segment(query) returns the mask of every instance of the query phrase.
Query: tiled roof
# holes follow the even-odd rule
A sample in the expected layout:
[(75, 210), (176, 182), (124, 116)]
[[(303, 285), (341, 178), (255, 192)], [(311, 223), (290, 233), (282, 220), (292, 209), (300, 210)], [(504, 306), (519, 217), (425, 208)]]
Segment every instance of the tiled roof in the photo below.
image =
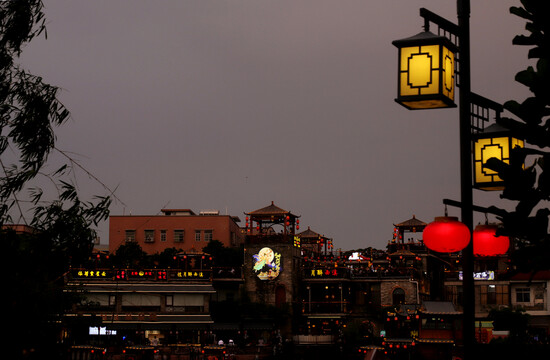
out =
[(550, 270), (542, 270), (534, 273), (519, 273), (513, 276), (512, 276), (511, 280), (550, 280)]
[(397, 227), (424, 227), (428, 225), (428, 224), (420, 220), (416, 219), (415, 215), (412, 215), (414, 216), (410, 219), (397, 224), (393, 224)]
[(309, 228), (311, 227), (308, 227), (308, 229), (298, 234), (299, 237), (303, 239), (308, 238), (318, 238), (322, 236)]
[(282, 209), (278, 207), (272, 202), (271, 205), (265, 207), (257, 210), (251, 212), (247, 214), (251, 215), (284, 215), (289, 213), (289, 211)]
[(430, 314), (439, 314), (456, 315), (463, 314), (456, 310), (452, 302), (444, 301), (423, 301), (423, 313)]

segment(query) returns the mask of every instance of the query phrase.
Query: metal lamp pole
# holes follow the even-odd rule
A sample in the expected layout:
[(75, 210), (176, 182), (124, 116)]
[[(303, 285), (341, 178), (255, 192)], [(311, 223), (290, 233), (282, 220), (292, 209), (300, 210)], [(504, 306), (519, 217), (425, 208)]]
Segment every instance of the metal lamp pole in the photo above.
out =
[[(460, 161), (461, 187), (461, 220), (469, 229), (473, 235), (473, 203), (471, 146), (472, 142), (470, 117), (471, 111), (471, 83), (470, 60), (470, 0), (457, 0), (457, 7), (459, 39), (460, 80), (459, 93)], [(475, 300), (473, 272), (474, 268), (473, 255), (473, 238), (462, 252), (463, 282), (463, 338), (465, 359), (471, 359), (473, 355), (473, 346), (475, 342)]]

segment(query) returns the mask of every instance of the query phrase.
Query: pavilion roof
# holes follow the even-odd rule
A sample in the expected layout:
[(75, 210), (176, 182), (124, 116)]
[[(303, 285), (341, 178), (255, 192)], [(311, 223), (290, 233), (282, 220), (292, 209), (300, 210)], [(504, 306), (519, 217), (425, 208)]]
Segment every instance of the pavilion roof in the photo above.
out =
[(388, 256), (399, 256), (416, 257), (416, 254), (406, 249), (400, 249), (392, 253), (388, 254)]
[(394, 226), (402, 228), (411, 228), (415, 227), (418, 228), (427, 226), (428, 224), (420, 220), (416, 219), (415, 215), (412, 215), (414, 216), (410, 219), (397, 224), (394, 224)]
[(250, 216), (259, 217), (283, 216), (300, 217), (298, 216), (293, 214), (289, 211), (283, 209), (275, 205), (274, 204), (272, 200), (271, 205), (270, 205), (263, 208), (246, 213), (245, 214)]
[(302, 232), (297, 235), (298, 236), (302, 239), (313, 238), (318, 239), (322, 237), (320, 234), (310, 229), (309, 225), (307, 229), (308, 230), (306, 230)]

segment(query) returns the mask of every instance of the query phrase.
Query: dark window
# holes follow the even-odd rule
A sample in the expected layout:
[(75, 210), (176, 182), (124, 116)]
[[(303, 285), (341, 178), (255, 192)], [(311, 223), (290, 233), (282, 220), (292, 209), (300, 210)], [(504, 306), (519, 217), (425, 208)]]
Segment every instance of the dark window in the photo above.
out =
[(174, 230), (174, 242), (183, 242), (184, 240), (184, 230)]
[(400, 288), (397, 288), (393, 291), (392, 296), (392, 300), (394, 305), (402, 304), (405, 303), (405, 292), (404, 290)]
[(154, 230), (145, 230), (144, 233), (145, 242), (147, 243), (151, 243), (154, 242)]
[(129, 243), (130, 242), (135, 242), (136, 240), (136, 231), (134, 230), (125, 230), (125, 242)]
[(528, 288), (517, 288), (516, 291), (516, 302), (521, 303), (530, 303), (530, 289)]

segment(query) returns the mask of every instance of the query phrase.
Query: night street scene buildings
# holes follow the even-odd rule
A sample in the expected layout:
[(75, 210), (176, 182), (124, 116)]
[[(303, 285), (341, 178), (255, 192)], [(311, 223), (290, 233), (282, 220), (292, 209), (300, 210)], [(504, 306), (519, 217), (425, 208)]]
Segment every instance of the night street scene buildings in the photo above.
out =
[[(272, 204), (244, 214), (244, 227), (239, 217), (222, 215), (215, 211), (164, 210), (160, 216), (111, 216), (110, 235), (117, 248), (97, 249), (87, 263), (76, 266), (67, 274), (65, 291), (78, 293), (82, 299), (65, 318), (62, 339), (68, 349), (67, 357), (72, 359), (134, 359), (265, 358), (428, 359), (452, 359), (461, 357), (462, 275), (460, 253), (441, 254), (427, 249), (423, 242), (423, 232), (428, 224), (415, 217), (396, 223), (386, 249), (365, 248), (348, 251), (336, 250), (336, 241), (308, 228), (300, 231), (300, 215)], [(477, 257), (475, 267), (476, 339), (481, 352), (500, 344), (501, 348), (518, 337), (534, 346), (547, 346), (550, 323), (548, 273), (524, 274), (511, 269), (508, 257), (513, 248), (505, 255)], [(504, 319), (526, 319), (523, 329)]]

